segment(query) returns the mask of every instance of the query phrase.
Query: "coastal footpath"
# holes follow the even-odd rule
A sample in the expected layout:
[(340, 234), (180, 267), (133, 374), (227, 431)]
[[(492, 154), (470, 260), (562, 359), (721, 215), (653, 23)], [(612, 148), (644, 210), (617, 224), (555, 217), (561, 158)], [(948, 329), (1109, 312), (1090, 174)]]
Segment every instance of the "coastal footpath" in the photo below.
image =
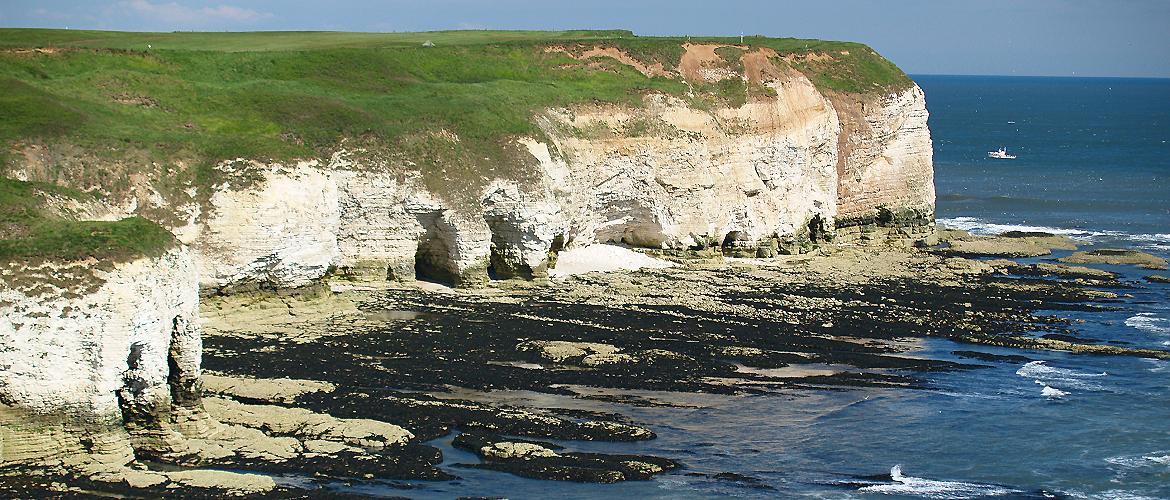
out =
[[(405, 34), (147, 34), (5, 29), (0, 32), (0, 99), (13, 116), (0, 131), (5, 147), (0, 185), (0, 343), (1, 465), (115, 467), (119, 481), (152, 487), (237, 481), (245, 491), (272, 489), (265, 479), (155, 472), (128, 476), (122, 467), (147, 458), (177, 464), (291, 472), (330, 463), (417, 478), (444, 478), (436, 457), (417, 443), (447, 433), (431, 416), (405, 421), (330, 414), (326, 406), (289, 415), (272, 394), (251, 398), (203, 388), (200, 303), (235, 295), (313, 293), (326, 283), (394, 284), (423, 279), (470, 290), (511, 278), (544, 281), (562, 253), (599, 244), (620, 244), (672, 259), (773, 258), (856, 244), (927, 246), (934, 243), (932, 154), (923, 92), (898, 69), (864, 45), (810, 40), (647, 38), (624, 32), (497, 32)], [(505, 442), (499, 436), (476, 435), (462, 441), (486, 460), (505, 463), (524, 452), (558, 460), (580, 480), (635, 480), (678, 467), (667, 459), (560, 454), (544, 444)], [(509, 434), (568, 439), (644, 440), (654, 434), (632, 423), (517, 414)], [(470, 405), (442, 414), (491, 414), (493, 408)], [(420, 402), (402, 401), (403, 414), (419, 413)], [(524, 352), (551, 352), (548, 344), (529, 344)], [(281, 427), (287, 421), (312, 421), (314, 425)]]

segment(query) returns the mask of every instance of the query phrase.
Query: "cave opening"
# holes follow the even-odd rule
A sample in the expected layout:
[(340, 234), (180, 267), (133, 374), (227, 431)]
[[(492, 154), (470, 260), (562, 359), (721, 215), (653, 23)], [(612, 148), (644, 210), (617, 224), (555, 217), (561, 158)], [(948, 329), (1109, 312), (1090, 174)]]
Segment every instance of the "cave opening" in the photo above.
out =
[(722, 243), (722, 247), (733, 247), (740, 243), (738, 242), (746, 241), (749, 239), (745, 233), (737, 230), (734, 230), (727, 233)]
[(431, 229), (420, 239), (414, 261), (415, 279), (437, 283), (450, 286), (458, 285), (458, 276), (450, 269), (450, 249), (446, 241), (438, 235), (436, 230)]
[(826, 226), (826, 220), (819, 214), (812, 216), (807, 225), (808, 235), (811, 242), (815, 243), (819, 243), (828, 241), (828, 232)]
[(548, 261), (547, 268), (551, 269), (555, 267), (560, 252), (564, 250), (567, 244), (566, 240), (563, 234), (557, 234), (554, 238), (550, 246), (550, 249), (548, 253)]

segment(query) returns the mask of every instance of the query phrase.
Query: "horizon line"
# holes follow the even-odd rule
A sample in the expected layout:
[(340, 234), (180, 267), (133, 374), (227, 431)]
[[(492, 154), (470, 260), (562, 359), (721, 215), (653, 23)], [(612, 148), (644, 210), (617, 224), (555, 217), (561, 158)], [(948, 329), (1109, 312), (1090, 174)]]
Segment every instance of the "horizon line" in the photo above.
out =
[(906, 72), (907, 76), (913, 78), (917, 76), (940, 77), (980, 77), (1003, 78), (1055, 78), (1078, 79), (1125, 79), (1148, 80), (1170, 80), (1170, 76), (1132, 76), (1110, 75), (1063, 75), (1041, 74), (991, 74), (987, 73), (981, 74), (938, 73)]

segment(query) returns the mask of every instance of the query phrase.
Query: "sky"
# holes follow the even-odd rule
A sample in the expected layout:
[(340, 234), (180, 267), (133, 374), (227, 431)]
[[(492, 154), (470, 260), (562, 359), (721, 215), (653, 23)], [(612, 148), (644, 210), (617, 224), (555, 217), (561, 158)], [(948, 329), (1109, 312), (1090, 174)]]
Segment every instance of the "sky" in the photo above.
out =
[(305, 30), (367, 31), (420, 31), (450, 29), (629, 29), (640, 35), (759, 35), (858, 41), (868, 44), (911, 74), (959, 74), (1170, 77), (1170, 0), (807, 0), (794, 2), (773, 0), (217, 0), (0, 0), (0, 27), (32, 27), (142, 31), (196, 30), (201, 31)]

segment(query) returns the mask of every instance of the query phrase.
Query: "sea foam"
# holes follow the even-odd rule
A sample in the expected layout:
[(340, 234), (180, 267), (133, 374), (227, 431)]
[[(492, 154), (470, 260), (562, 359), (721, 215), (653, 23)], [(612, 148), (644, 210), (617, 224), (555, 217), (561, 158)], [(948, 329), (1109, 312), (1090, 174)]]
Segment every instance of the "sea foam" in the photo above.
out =
[(1108, 463), (1125, 468), (1160, 467), (1170, 467), (1170, 451), (1160, 451), (1148, 454), (1123, 456), (1112, 457), (1105, 459)]
[(1041, 395), (1050, 399), (1059, 399), (1064, 396), (1068, 395), (1068, 393), (1059, 389), (1050, 386), (1039, 380), (1037, 380), (1034, 382), (1044, 387), (1042, 388)]
[[(1091, 391), (1104, 390), (1103, 386), (1092, 380), (1107, 376), (1107, 372), (1095, 373), (1078, 372), (1074, 370), (1050, 366), (1044, 361), (1033, 361), (1025, 364), (1015, 372), (1019, 376), (1034, 379), (1036, 383), (1057, 390), (1054, 386)], [(1061, 396), (1068, 394), (1063, 390)], [(1044, 394), (1047, 398), (1050, 394)]]
[(874, 485), (862, 487), (859, 491), (896, 495), (909, 495), (935, 499), (960, 499), (985, 496), (1005, 496), (1023, 492), (1008, 488), (998, 485), (934, 480), (903, 475), (901, 465), (895, 465), (890, 472), (892, 483)]
[(1159, 249), (1170, 248), (1170, 233), (1144, 234), (1132, 234), (1119, 231), (1096, 231), (1084, 229), (1038, 226), (1022, 224), (1003, 224), (995, 223), (974, 217), (937, 218), (938, 223), (950, 228), (964, 230), (976, 235), (993, 235), (1011, 231), (1034, 232), (1042, 232), (1067, 236), (1075, 240), (1090, 241), (1095, 239), (1106, 238), (1130, 240), (1146, 248)]
[(1140, 313), (1125, 320), (1124, 325), (1150, 333), (1163, 334), (1170, 334), (1170, 319), (1156, 317), (1154, 313)]

